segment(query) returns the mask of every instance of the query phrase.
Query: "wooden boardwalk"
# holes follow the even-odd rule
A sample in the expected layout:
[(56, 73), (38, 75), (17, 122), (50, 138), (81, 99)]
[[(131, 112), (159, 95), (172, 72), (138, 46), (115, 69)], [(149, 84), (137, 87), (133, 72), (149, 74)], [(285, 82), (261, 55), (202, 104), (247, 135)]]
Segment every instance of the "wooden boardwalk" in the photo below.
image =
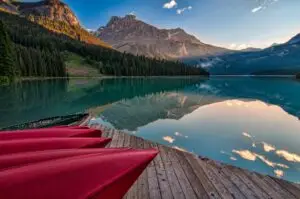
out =
[(252, 172), (232, 166), (221, 164), (211, 160), (202, 158), (190, 153), (184, 152), (136, 137), (116, 130), (110, 129), (98, 125), (93, 127), (104, 131), (103, 137), (107, 137), (112, 138), (112, 142), (107, 146), (108, 148), (121, 147), (128, 147), (140, 149), (155, 148), (159, 149), (160, 153), (147, 168), (131, 188), (124, 199), (184, 199), (209, 198), (213, 199), (217, 198), (228, 199), (254, 199), (258, 198), (275, 199), (300, 199), (300, 185), (291, 183), (286, 181)]

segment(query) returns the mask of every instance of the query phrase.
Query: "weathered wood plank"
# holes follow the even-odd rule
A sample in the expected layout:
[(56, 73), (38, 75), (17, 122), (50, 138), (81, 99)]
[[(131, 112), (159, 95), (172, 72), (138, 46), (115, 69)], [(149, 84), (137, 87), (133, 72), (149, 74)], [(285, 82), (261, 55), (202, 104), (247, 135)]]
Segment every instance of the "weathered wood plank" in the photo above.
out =
[(110, 146), (112, 148), (116, 148), (118, 143), (119, 135), (121, 133), (117, 132), (119, 131), (113, 130), (113, 134), (112, 139)]
[(164, 147), (165, 151), (167, 151), (168, 156), (171, 161), (172, 166), (178, 179), (179, 183), (186, 198), (190, 199), (197, 198), (196, 194), (193, 189), (181, 166), (181, 165), (177, 159), (175, 150), (171, 148)]
[(119, 148), (124, 146), (125, 137), (125, 133), (122, 132), (118, 132), (119, 136), (118, 134), (118, 138), (117, 142), (116, 147), (120, 147)]
[(176, 150), (175, 151), (177, 158), (178, 161), (181, 165), (185, 174), (189, 181), (193, 189), (196, 194), (197, 198), (199, 198), (208, 199), (209, 197), (204, 188), (200, 180), (199, 180), (188, 162), (185, 158), (183, 152)]
[(170, 187), (174, 199), (183, 199), (185, 198), (184, 194), (180, 185), (177, 177), (170, 161), (163, 146), (162, 145), (158, 145), (159, 151), (160, 149), (161, 158), (165, 168), (166, 174)]
[[(137, 182), (137, 186), (138, 198), (149, 199), (150, 199), (149, 190), (148, 178), (147, 169), (141, 174)], [(136, 140), (137, 148), (139, 149), (143, 149), (144, 147), (144, 140), (140, 138), (137, 138)]]
[(234, 169), (236, 168), (230, 166), (222, 167), (223, 170), (224, 168), (224, 173), (225, 173), (229, 176), (231, 176), (231, 178), (237, 185), (240, 189), (243, 194), (248, 198), (257, 198), (255, 197), (262, 198), (271, 199), (272, 197), (270, 196), (265, 192), (258, 186), (249, 178), (244, 174), (243, 170), (238, 169)]
[(289, 183), (286, 181), (278, 179), (272, 178), (275, 182), (276, 182), (281, 186), (285, 188), (287, 190), (293, 195), (296, 197), (294, 198), (300, 199), (300, 189), (293, 185), (294, 184)]
[(123, 147), (130, 147), (130, 137), (132, 136), (128, 135), (130, 134), (124, 133), (124, 140)]
[(151, 166), (149, 167), (148, 165), (147, 169), (148, 181), (149, 186), (149, 190), (150, 198), (153, 199), (162, 199), (160, 190), (159, 185), (158, 178), (157, 180), (157, 175), (156, 171), (155, 166)]
[(193, 155), (188, 153), (184, 153), (185, 157), (185, 158), (189, 163), (194, 171), (196, 175), (200, 181), (202, 185), (210, 199), (220, 199), (221, 197), (214, 186), (213, 185), (208, 179), (204, 173), (204, 172), (198, 164), (195, 159), (195, 158), (199, 158)]
[[(107, 138), (109, 138), (113, 139), (113, 134), (114, 130), (112, 129), (108, 130), (107, 131)], [(106, 145), (106, 148), (112, 148), (111, 145), (112, 141)]]
[(199, 158), (198, 157), (197, 162), (200, 165), (207, 177), (215, 187), (218, 191), (222, 198), (231, 199), (235, 198), (230, 194), (230, 193), (220, 181), (216, 175), (207, 167), (206, 163)]
[[(156, 170), (157, 176), (158, 181), (161, 194), (161, 196), (163, 199), (166, 198), (170, 198), (170, 199), (174, 198), (170, 187), (169, 182), (167, 178), (166, 171), (161, 157), (161, 153), (160, 152), (154, 160), (154, 166)], [(160, 150), (157, 144), (152, 142), (150, 144), (151, 148), (156, 148), (154, 149)]]
[(259, 175), (258, 173), (258, 175), (259, 177), (271, 187), (279, 194), (280, 194), (282, 198), (296, 199), (295, 198), (295, 197), (282, 187), (280, 186), (268, 176)]
[(256, 185), (257, 186), (258, 186), (265, 192), (270, 196), (271, 196), (272, 199), (279, 199), (281, 198), (280, 194), (278, 194), (275, 190), (262, 180), (254, 173), (249, 171), (243, 170), (245, 175), (249, 177)]
[[(128, 192), (127, 191), (126, 198), (129, 199), (138, 199), (138, 184), (139, 178), (132, 186)], [(130, 147), (135, 148), (136, 148), (136, 137), (134, 136), (130, 136)]]
[[(217, 166), (214, 162), (215, 161), (207, 161), (206, 163), (208, 168), (209, 166), (210, 168), (223, 184), (234, 198), (245, 199), (247, 198), (241, 192), (238, 188), (233, 181), (232, 181), (222, 172), (221, 168)], [(250, 199), (256, 199), (255, 194), (252, 198), (251, 196)]]

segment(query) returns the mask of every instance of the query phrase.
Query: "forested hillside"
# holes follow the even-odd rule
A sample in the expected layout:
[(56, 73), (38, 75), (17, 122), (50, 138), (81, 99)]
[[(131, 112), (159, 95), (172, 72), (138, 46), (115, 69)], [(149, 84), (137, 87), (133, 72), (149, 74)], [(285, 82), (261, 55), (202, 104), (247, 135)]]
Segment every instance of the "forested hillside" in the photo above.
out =
[(48, 30), (43, 27), (24, 18), (11, 14), (0, 12), (0, 20), (2, 20), (6, 26), (9, 35), (14, 44), (14, 48), (19, 74), (22, 76), (61, 76), (65, 75), (64, 62), (63, 64), (61, 53), (66, 51), (77, 54), (89, 60), (99, 70), (101, 74), (121, 76), (130, 76), (177, 75), (209, 75), (206, 71), (202, 69), (189, 66), (180, 62), (168, 61), (160, 59), (151, 59), (144, 56), (135, 56), (131, 54), (121, 53), (112, 49), (85, 43), (71, 38), (63, 34), (56, 33)]

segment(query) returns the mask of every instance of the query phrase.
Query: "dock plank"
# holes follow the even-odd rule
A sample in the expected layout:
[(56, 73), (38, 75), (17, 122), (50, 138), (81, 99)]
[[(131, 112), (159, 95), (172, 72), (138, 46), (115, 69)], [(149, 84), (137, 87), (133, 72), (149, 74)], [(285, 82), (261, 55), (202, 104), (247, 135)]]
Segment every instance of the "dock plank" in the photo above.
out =
[(199, 180), (194, 172), (194, 171), (188, 162), (185, 158), (184, 153), (180, 151), (176, 151), (175, 153), (177, 157), (178, 161), (181, 165), (185, 174), (189, 181), (193, 189), (196, 194), (197, 198), (199, 198), (208, 199), (209, 197), (206, 192), (200, 180)]
[(226, 175), (230, 176), (233, 182), (235, 182), (242, 192), (246, 197), (247, 198), (255, 198), (270, 199), (273, 198), (266, 193), (258, 186), (254, 184), (252, 180), (251, 180), (240, 170), (233, 167), (222, 167), (223, 170)]
[(162, 161), (164, 165), (166, 171), (166, 175), (168, 179), (171, 191), (174, 198), (175, 199), (185, 199), (185, 198), (184, 194), (180, 185), (177, 177), (170, 161), (163, 146), (161, 145), (158, 146), (160, 151)]
[(210, 199), (220, 199), (221, 197), (218, 192), (213, 185), (208, 179), (204, 173), (204, 172), (201, 168), (197, 163), (194, 158), (198, 158), (191, 154), (185, 153), (184, 152), (185, 158), (189, 163), (194, 171), (196, 175), (200, 181), (202, 185)]
[[(157, 173), (157, 177), (159, 185), (162, 198), (174, 198), (171, 190), (167, 176), (165, 167), (163, 163), (162, 157), (160, 152), (157, 157), (154, 161), (154, 165)], [(150, 146), (153, 148), (157, 148), (155, 149), (160, 150), (158, 146), (158, 144), (154, 143), (150, 143)]]
[(207, 167), (206, 163), (202, 160), (199, 158), (198, 157), (197, 161), (200, 166), (203, 170), (206, 175), (213, 185), (215, 186), (222, 198), (231, 199), (235, 198), (231, 195), (231, 194), (222, 183), (221, 183), (219, 178), (213, 173), (209, 167)]
[(186, 175), (185, 174), (183, 169), (176, 156), (176, 152), (174, 149), (170, 148), (164, 147), (165, 151), (167, 151), (168, 156), (171, 161), (172, 166), (178, 179), (179, 183), (186, 198), (190, 199), (197, 198), (196, 194), (193, 189)]
[[(207, 161), (206, 163), (207, 165), (217, 177), (227, 189), (234, 198), (245, 199), (247, 198), (241, 192), (232, 180), (229, 179), (222, 171), (220, 167), (217, 167), (217, 166), (214, 161)], [(257, 197), (253, 196), (255, 197), (251, 197), (251, 199), (255, 199)]]

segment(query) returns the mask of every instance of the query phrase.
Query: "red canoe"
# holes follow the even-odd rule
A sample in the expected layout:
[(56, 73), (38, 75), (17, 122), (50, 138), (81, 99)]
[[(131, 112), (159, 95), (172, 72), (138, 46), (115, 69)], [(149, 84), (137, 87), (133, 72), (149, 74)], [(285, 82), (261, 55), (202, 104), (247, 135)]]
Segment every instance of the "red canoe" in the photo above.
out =
[(0, 134), (0, 141), (6, 140), (21, 139), (46, 138), (59, 137), (100, 137), (102, 133), (100, 130), (92, 129), (85, 129), (87, 128), (81, 129), (61, 128), (48, 128), (46, 129), (33, 129), (27, 130), (7, 131), (1, 131)]
[(129, 148), (117, 148), (119, 149), (113, 148), (105, 149), (101, 148), (97, 148), (95, 149), (72, 149), (52, 150), (46, 151), (30, 152), (13, 154), (3, 155), (0, 156), (0, 170), (3, 170), (18, 167), (35, 163), (57, 159), (82, 155), (93, 154), (114, 153), (118, 152), (127, 151), (131, 149)]
[(55, 126), (53, 127), (49, 127), (52, 128), (58, 128), (73, 129), (91, 129), (87, 126)]
[(111, 141), (111, 139), (101, 138), (53, 138), (49, 139), (28, 139), (20, 140), (4, 141), (0, 141), (0, 155), (16, 153), (28, 152), (39, 151), (49, 150), (62, 149), (85, 148), (101, 148)]
[(19, 199), (95, 199), (121, 199), (153, 158), (157, 155), (158, 151), (153, 149), (140, 151), (134, 150), (110, 154), (96, 154), (79, 156), (57, 160), (44, 162), (7, 170), (0, 172), (0, 198)]

